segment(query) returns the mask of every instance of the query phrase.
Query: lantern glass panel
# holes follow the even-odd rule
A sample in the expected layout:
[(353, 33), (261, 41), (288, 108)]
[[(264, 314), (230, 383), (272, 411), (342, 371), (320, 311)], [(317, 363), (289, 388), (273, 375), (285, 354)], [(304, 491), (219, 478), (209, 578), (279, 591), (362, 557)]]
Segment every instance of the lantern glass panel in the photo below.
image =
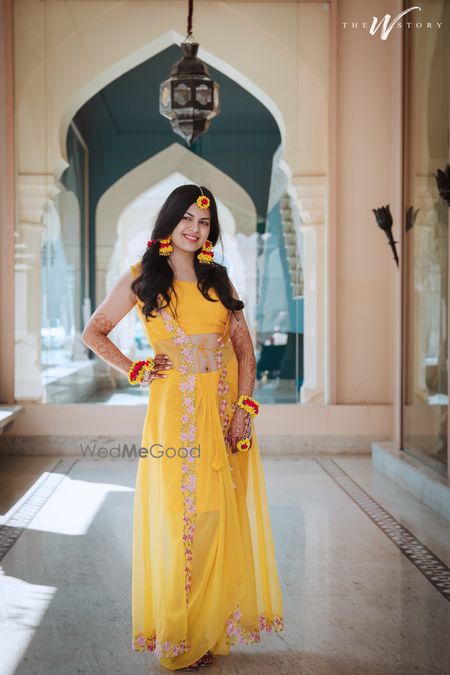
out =
[(191, 95), (191, 91), (190, 87), (182, 83), (178, 83), (174, 88), (173, 93), (174, 104), (180, 106), (184, 106), (190, 103)]
[(199, 104), (204, 105), (211, 103), (212, 99), (211, 90), (209, 86), (205, 84), (201, 84), (196, 86), (195, 95), (196, 100)]
[(217, 84), (215, 82), (214, 84), (214, 109), (217, 110), (218, 110), (219, 106), (219, 88)]
[(170, 105), (170, 87), (166, 85), (162, 88), (161, 93), (161, 95), (160, 100), (163, 107), (166, 108)]

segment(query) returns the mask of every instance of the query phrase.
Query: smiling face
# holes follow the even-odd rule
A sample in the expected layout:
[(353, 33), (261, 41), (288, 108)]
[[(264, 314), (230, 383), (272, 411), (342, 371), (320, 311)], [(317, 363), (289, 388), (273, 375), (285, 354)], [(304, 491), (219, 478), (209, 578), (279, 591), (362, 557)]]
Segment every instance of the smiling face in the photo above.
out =
[(187, 252), (194, 252), (205, 243), (208, 238), (210, 230), (210, 208), (202, 209), (195, 203), (188, 207), (179, 223), (174, 229), (171, 235), (174, 248), (178, 248)]

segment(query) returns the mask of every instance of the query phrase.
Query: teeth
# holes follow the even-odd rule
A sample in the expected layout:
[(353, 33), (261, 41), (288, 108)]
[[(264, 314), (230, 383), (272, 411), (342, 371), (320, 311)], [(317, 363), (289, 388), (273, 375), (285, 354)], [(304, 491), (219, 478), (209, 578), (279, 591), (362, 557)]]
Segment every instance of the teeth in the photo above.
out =
[(194, 237), (189, 235), (184, 234), (185, 238), (189, 238), (187, 239), (194, 241), (198, 241), (198, 237)]

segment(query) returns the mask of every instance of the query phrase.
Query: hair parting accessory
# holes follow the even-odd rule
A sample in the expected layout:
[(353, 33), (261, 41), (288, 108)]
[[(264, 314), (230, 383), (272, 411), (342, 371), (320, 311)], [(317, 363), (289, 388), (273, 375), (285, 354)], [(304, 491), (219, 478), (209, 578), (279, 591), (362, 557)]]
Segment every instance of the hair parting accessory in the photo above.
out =
[(151, 371), (155, 370), (155, 360), (151, 357), (145, 360), (141, 360), (133, 361), (129, 368), (128, 373), (128, 379), (129, 383), (133, 385), (137, 384), (141, 382), (143, 377), (146, 370)]
[(206, 195), (205, 196), (201, 187), (197, 185), (201, 191), (201, 195), (197, 198), (196, 202), (200, 209), (207, 209), (210, 205), (210, 200)]
[(213, 245), (210, 240), (206, 240), (206, 241), (201, 250), (197, 255), (197, 259), (202, 263), (207, 263), (207, 264), (211, 263), (214, 256), (214, 252), (212, 250)]

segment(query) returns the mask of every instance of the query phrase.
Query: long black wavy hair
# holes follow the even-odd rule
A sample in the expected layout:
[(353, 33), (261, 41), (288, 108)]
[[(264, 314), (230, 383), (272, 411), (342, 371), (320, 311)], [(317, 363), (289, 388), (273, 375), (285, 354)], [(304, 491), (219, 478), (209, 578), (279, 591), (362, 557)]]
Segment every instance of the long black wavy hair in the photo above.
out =
[[(132, 291), (143, 303), (141, 310), (146, 319), (157, 317), (151, 313), (159, 307), (163, 308), (169, 306), (170, 300), (169, 289), (177, 296), (173, 284), (174, 276), (173, 271), (168, 262), (168, 256), (159, 255), (159, 245), (158, 242), (147, 248), (141, 260), (141, 274), (131, 284)], [(200, 246), (193, 256), (195, 273), (197, 277), (197, 287), (208, 301), (216, 302), (219, 301), (209, 296), (208, 291), (212, 286), (223, 305), (232, 312), (244, 309), (244, 302), (233, 297), (232, 290), (226, 267), (213, 261), (208, 264), (200, 263), (197, 258), (197, 253), (201, 250)], [(201, 193), (198, 186), (194, 184), (187, 184), (178, 187), (171, 192), (159, 211), (150, 237), (157, 240), (169, 237), (188, 209), (195, 202)], [(217, 211), (217, 206), (213, 195), (207, 187), (201, 186), (203, 193), (210, 199), (210, 229), (208, 238), (214, 246), (218, 240), (223, 245)], [(159, 293), (165, 299), (166, 305), (158, 305), (158, 297)]]

